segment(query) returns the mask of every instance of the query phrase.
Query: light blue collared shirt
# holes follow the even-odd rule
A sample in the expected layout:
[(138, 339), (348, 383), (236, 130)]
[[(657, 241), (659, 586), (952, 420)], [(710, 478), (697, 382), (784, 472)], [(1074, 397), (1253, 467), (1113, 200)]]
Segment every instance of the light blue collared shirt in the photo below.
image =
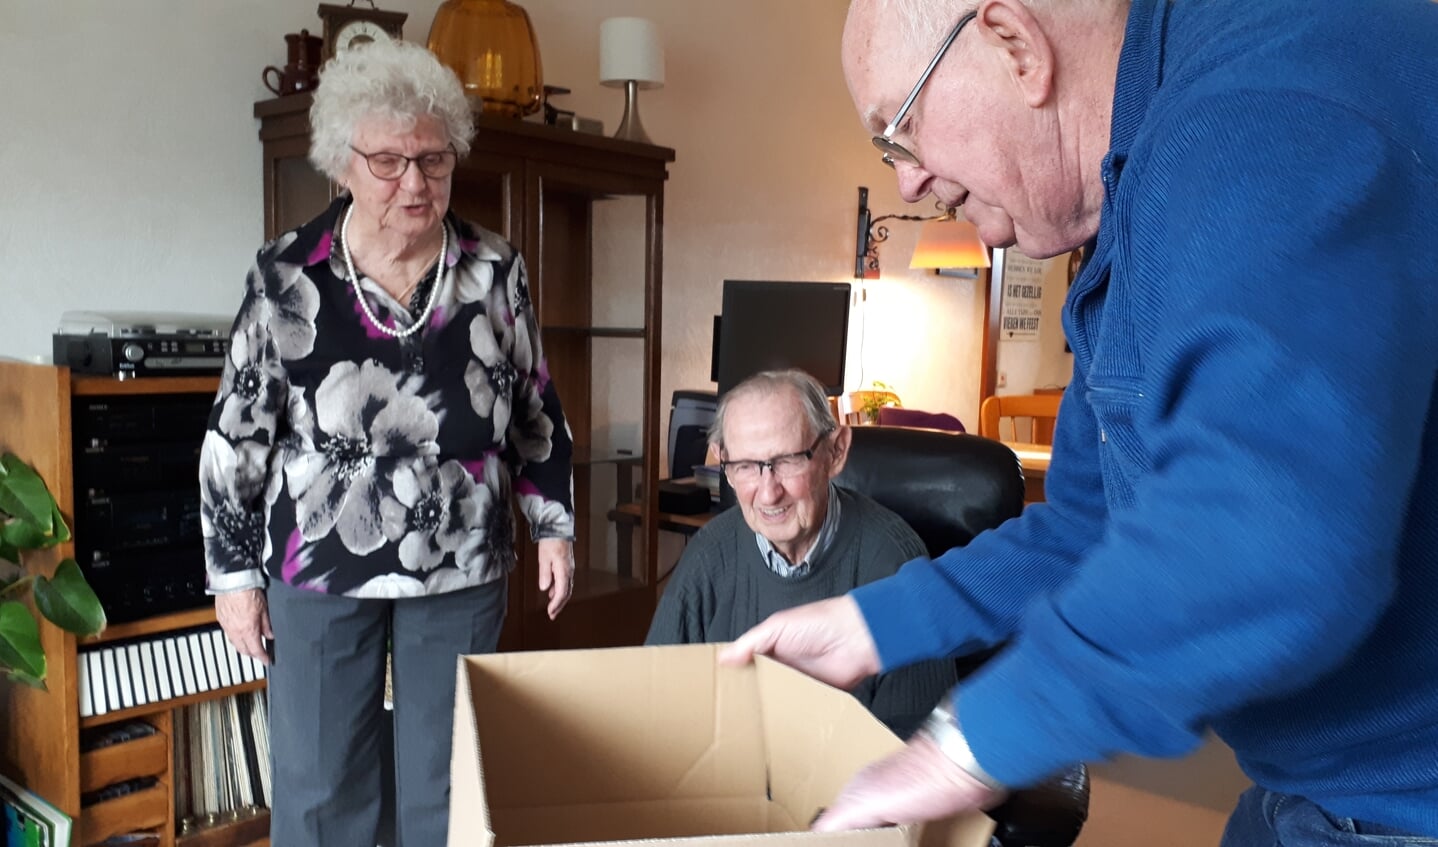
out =
[(839, 521), (840, 503), (834, 483), (830, 482), (828, 486), (828, 502), (826, 515), (818, 536), (803, 560), (798, 563), (791, 563), (763, 535), (756, 532), (756, 540), (762, 557), (771, 571), (783, 578), (795, 578), (804, 576), (811, 572), (811, 564), (827, 550), (836, 535)]

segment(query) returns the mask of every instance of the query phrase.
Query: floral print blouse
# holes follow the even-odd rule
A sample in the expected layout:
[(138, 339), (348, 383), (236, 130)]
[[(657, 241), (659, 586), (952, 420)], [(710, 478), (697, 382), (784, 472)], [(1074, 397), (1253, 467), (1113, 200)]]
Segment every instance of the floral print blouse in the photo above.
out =
[[(346, 272), (337, 229), (349, 196), (342, 196), (320, 217), (262, 247), (250, 273), (202, 450), (200, 478), (208, 589), (214, 593), (265, 586), (266, 574), (296, 587), (355, 597), (392, 598), (435, 594), (491, 582), (508, 573), (515, 561), (512, 494), (536, 538), (573, 539), (572, 440), (543, 356), (523, 260), (503, 238), (448, 214), (447, 271), (426, 327), (403, 340), (379, 332), (364, 315)], [(432, 269), (405, 308), (366, 277), (360, 282), (375, 317), (397, 329), (408, 327), (424, 309), (435, 285)]]

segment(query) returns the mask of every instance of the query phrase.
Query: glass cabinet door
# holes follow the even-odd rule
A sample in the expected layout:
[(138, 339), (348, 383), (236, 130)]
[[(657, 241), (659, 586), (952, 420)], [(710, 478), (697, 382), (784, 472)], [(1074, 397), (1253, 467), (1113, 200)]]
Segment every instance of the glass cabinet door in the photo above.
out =
[[(540, 619), (525, 634), (525, 642), (545, 641), (545, 631), (556, 630), (561, 644), (576, 636), (588, 643), (639, 643), (647, 630), (654, 589), (647, 581), (649, 550), (653, 542), (640, 503), (657, 454), (647, 430), (646, 384), (657, 377), (657, 365), (648, 361), (653, 329), (647, 321), (652, 296), (647, 258), (657, 233), (646, 225), (656, 198), (623, 181), (587, 175), (580, 179), (569, 169), (532, 166), (528, 183), (538, 202), (532, 206), (527, 251), (539, 283), (532, 292), (539, 312), (546, 357), (574, 439), (577, 577), (575, 603), (594, 608), (568, 610), (557, 628)], [(543, 606), (537, 590), (530, 611)]]

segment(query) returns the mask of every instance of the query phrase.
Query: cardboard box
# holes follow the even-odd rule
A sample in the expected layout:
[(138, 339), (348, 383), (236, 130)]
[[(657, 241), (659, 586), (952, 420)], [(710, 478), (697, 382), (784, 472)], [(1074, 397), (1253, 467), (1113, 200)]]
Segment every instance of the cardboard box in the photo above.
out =
[[(662, 840), (665, 847), (716, 847), (740, 837), (746, 844), (781, 847), (911, 847), (919, 841), (916, 826), (829, 834), (809, 833), (808, 824), (857, 770), (903, 745), (854, 698), (766, 658), (742, 669), (717, 665), (718, 644), (684, 646), (518, 653), (460, 657), (456, 690), (449, 845), (492, 847)], [(977, 814), (927, 829), (924, 845), (939, 841), (953, 847), (986, 847), (993, 824)]]

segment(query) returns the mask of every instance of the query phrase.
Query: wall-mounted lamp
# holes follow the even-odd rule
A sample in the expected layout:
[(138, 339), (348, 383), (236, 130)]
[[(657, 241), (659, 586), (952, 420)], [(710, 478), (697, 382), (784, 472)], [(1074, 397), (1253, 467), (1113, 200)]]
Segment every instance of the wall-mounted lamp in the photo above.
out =
[(867, 187), (860, 187), (855, 260), (855, 279), (876, 279), (879, 275), (878, 245), (888, 239), (889, 230), (880, 223), (887, 220), (923, 221), (909, 268), (974, 268), (991, 266), (988, 249), (981, 241), (973, 224), (958, 219), (953, 208), (932, 216), (902, 215), (885, 215), (873, 218), (867, 203)]

